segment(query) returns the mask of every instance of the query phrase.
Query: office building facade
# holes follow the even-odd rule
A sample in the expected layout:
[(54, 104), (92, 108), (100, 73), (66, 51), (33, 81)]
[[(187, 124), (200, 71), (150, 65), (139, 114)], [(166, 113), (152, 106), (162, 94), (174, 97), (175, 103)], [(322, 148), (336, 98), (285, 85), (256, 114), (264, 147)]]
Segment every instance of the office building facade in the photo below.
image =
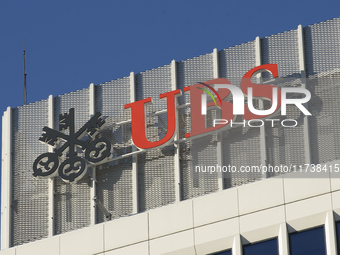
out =
[[(92, 84), (84, 89), (7, 110), (3, 116), (2, 165), (1, 254), (28, 254), (36, 252), (58, 254), (250, 254), (252, 250), (273, 249), (279, 254), (298, 254), (302, 240), (318, 240), (309, 245), (311, 254), (337, 254), (337, 231), (340, 208), (340, 180), (337, 175), (340, 151), (340, 109), (338, 101), (340, 94), (340, 17), (327, 21), (273, 35), (221, 50), (178, 62), (174, 61), (167, 65), (98, 85)], [(287, 105), (287, 114), (273, 117), (277, 122), (265, 121), (262, 127), (247, 125), (190, 137), (193, 108), (190, 93), (184, 93), (189, 86), (217, 79), (226, 79), (239, 88), (245, 74), (258, 66), (264, 66), (268, 64), (277, 64), (278, 78), (266, 73), (252, 77), (280, 88), (305, 88), (312, 94), (307, 107), (312, 116), (305, 116), (297, 106)], [(175, 98), (176, 130), (165, 146), (135, 147), (132, 135), (131, 110), (125, 105), (151, 97), (153, 103), (145, 106), (145, 133), (148, 141), (156, 142), (165, 138), (171, 121), (167, 115), (167, 100), (160, 100), (160, 94), (180, 90), (182, 95)], [(65, 165), (75, 154), (79, 163), (95, 154), (85, 152), (91, 142), (97, 139), (106, 142), (111, 155), (98, 162), (87, 160), (85, 170), (73, 180)], [(51, 178), (42, 178), (37, 170), (45, 161), (39, 156), (47, 154), (52, 158), (52, 154), (58, 154), (58, 164), (66, 169), (56, 171)], [(289, 167), (289, 171), (246, 171), (246, 166)], [(82, 133), (76, 143), (85, 144), (74, 149), (58, 150), (68, 143), (72, 133)], [(238, 171), (233, 172), (203, 171), (207, 166), (234, 166)], [(212, 107), (208, 111), (206, 119), (218, 118), (218, 110)], [(102, 115), (93, 126), (86, 128), (97, 112)], [(295, 127), (284, 127), (284, 119), (295, 120)], [(253, 104), (260, 108), (263, 101), (259, 100)], [(66, 125), (70, 130), (61, 134)], [(91, 137), (93, 127), (97, 133)], [(54, 164), (52, 159), (47, 169)], [(97, 123), (106, 122), (102, 127)]]

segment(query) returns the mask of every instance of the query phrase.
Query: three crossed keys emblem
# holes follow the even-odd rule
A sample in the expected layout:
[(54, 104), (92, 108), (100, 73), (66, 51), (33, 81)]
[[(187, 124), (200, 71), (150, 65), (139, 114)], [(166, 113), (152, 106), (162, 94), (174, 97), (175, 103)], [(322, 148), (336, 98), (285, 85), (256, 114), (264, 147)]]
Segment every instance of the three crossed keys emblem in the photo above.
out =
[[(49, 145), (53, 146), (53, 152), (44, 153), (37, 157), (33, 165), (33, 175), (35, 176), (48, 178), (59, 175), (65, 182), (71, 182), (79, 180), (86, 174), (87, 166), (86, 160), (91, 163), (98, 163), (110, 157), (111, 153), (111, 144), (106, 138), (102, 137), (94, 139), (99, 130), (104, 126), (105, 122), (102, 118), (101, 113), (97, 112), (94, 116), (77, 131), (75, 131), (75, 125), (74, 108), (70, 108), (69, 113), (60, 114), (60, 118), (59, 131), (46, 127), (42, 128), (44, 132), (39, 139), (40, 141)], [(85, 159), (79, 156), (81, 155), (85, 155)], [(63, 131), (68, 130), (68, 135)]]

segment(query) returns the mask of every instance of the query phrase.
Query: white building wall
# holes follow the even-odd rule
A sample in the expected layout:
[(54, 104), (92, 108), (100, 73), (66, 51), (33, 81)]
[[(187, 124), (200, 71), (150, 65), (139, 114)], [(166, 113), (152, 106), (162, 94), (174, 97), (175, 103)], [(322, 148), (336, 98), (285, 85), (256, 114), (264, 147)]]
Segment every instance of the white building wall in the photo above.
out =
[[(1, 251), (0, 255), (30, 255), (47, 254), (51, 255), (98, 254), (112, 255), (121, 254), (130, 254), (149, 255), (168, 254), (203, 255), (223, 250), (232, 249), (234, 255), (241, 255), (242, 245), (278, 237), (280, 255), (288, 255), (288, 242), (287, 233), (303, 230), (324, 225), (326, 239), (327, 255), (336, 255), (336, 238), (334, 222), (340, 220), (340, 176), (325, 174), (320, 178), (316, 178), (317, 174), (303, 178), (300, 173), (292, 173), (221, 191), (211, 194), (158, 208), (142, 213), (122, 218), (26, 244)], [(340, 161), (335, 161), (328, 164), (340, 163)]]

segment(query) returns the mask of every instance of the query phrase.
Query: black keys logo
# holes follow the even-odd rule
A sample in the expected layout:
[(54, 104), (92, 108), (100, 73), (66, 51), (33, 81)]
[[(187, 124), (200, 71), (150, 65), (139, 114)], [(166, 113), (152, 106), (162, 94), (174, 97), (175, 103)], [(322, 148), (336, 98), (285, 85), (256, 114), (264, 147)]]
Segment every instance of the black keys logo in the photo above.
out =
[[(41, 154), (35, 161), (33, 165), (34, 176), (39, 177), (48, 178), (59, 175), (64, 181), (69, 182), (77, 181), (83, 177), (87, 171), (87, 164), (86, 159), (90, 163), (98, 163), (109, 158), (111, 154), (111, 144), (106, 138), (102, 137), (95, 139), (95, 137), (99, 130), (104, 127), (105, 122), (102, 118), (101, 113), (97, 112), (85, 125), (76, 132), (75, 131), (75, 127), (74, 108), (70, 108), (69, 113), (61, 114), (60, 119), (59, 131), (46, 127), (42, 128), (44, 132), (39, 140), (49, 145), (53, 146), (53, 152)], [(68, 134), (64, 131), (68, 130)]]

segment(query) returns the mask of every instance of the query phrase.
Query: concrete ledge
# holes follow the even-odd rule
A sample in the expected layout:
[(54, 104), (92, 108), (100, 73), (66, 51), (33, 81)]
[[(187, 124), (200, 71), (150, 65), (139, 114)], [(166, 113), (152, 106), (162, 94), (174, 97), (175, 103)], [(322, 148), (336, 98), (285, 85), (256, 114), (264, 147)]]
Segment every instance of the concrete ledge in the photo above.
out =
[(214, 193), (204, 196), (193, 199), (194, 226), (195, 227), (227, 219), (238, 216), (238, 204), (237, 187), (229, 189)]
[(187, 200), (179, 203), (170, 205), (155, 209), (149, 211), (149, 238), (151, 239), (178, 232), (193, 228), (193, 215), (192, 200)]
[(177, 255), (196, 255), (194, 247), (194, 234), (192, 229), (190, 230), (189, 230), (166, 236), (154, 239), (149, 241), (150, 247), (150, 255), (170, 254)]
[(104, 224), (98, 224), (93, 226), (74, 231), (60, 235), (60, 254), (66, 255), (83, 254), (93, 254), (100, 253), (104, 251)]
[(194, 229), (195, 241), (196, 253), (199, 255), (204, 255), (215, 252), (221, 250), (231, 249), (233, 244), (234, 236), (239, 233), (239, 218), (234, 218), (232, 219), (226, 220), (207, 225), (200, 227)]
[(133, 254), (144, 255), (148, 255), (149, 253), (148, 242), (141, 242), (143, 243), (139, 243), (132, 245), (128, 246), (113, 250), (105, 252), (105, 255), (122, 255)]
[(140, 242), (148, 240), (148, 213), (146, 212), (131, 216), (122, 218), (115, 220), (106, 222), (104, 226), (104, 235), (105, 245), (104, 250), (110, 250)]
[[(323, 194), (329, 193), (331, 190), (330, 186), (329, 173), (323, 173), (325, 172), (319, 173), (308, 173), (308, 174), (296, 172), (283, 177), (284, 185), (284, 189), (285, 203), (289, 203), (297, 201), (303, 199), (305, 199)], [(316, 177), (320, 175), (320, 178)]]
[(327, 163), (328, 169), (332, 168), (333, 171), (330, 173), (331, 187), (331, 191), (335, 191), (340, 190), (340, 170), (337, 173), (337, 167), (339, 167), (340, 168), (340, 160), (337, 160)]
[(331, 193), (332, 199), (332, 208), (335, 213), (336, 220), (339, 221), (340, 219), (337, 215), (340, 215), (340, 191), (336, 191)]
[(21, 245), (16, 247), (16, 254), (14, 255), (25, 255), (29, 254), (44, 255), (48, 254), (49, 255), (59, 255), (60, 253), (60, 236), (58, 235), (53, 237), (44, 239), (34, 242), (29, 243), (24, 245)]
[[(0, 253), (2, 255), (16, 255), (16, 248), (18, 247), (12, 247), (14, 248), (5, 249), (7, 250), (2, 250)], [(22, 246), (26, 247), (25, 245)]]
[(280, 224), (285, 222), (285, 210), (284, 205), (277, 207), (245, 215), (240, 217), (240, 231), (242, 238), (242, 243), (247, 244), (271, 238), (277, 237), (279, 233)]
[(283, 180), (279, 177), (280, 178), (272, 178), (260, 181), (246, 185), (238, 187), (239, 205), (239, 211), (240, 215), (241, 215), (273, 207), (284, 204)]
[(319, 226), (325, 224), (327, 212), (332, 210), (331, 193), (319, 196), (303, 200), (292, 203), (285, 206), (286, 210), (286, 221), (288, 224), (288, 231), (290, 232), (299, 231), (310, 228)]

